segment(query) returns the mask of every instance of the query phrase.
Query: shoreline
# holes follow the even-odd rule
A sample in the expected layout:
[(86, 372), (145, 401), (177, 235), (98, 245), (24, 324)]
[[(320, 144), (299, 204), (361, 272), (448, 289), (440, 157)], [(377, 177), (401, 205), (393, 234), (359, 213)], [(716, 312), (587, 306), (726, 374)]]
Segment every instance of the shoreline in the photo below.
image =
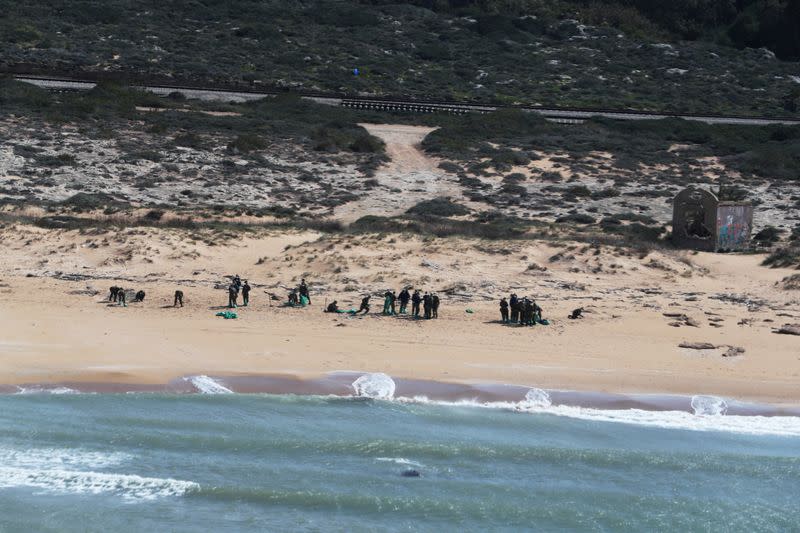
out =
[(16, 385), (0, 384), (0, 395), (61, 394), (166, 394), (189, 395), (240, 394), (261, 394), (295, 396), (325, 396), (347, 398), (379, 399), (483, 406), (502, 405), (532, 408), (571, 407), (613, 411), (630, 410), (683, 412), (700, 415), (758, 416), (764, 417), (785, 416), (800, 417), (800, 404), (778, 404), (701, 394), (689, 395), (665, 393), (630, 393), (577, 390), (547, 389), (515, 384), (485, 382), (481, 383), (447, 382), (425, 379), (391, 378), (393, 391), (387, 396), (376, 394), (358, 394), (353, 383), (361, 377), (385, 376), (385, 374), (353, 371), (334, 371), (310, 379), (288, 374), (252, 375), (191, 375), (181, 376), (162, 384), (142, 384), (114, 382), (70, 381), (43, 383), (28, 383)]

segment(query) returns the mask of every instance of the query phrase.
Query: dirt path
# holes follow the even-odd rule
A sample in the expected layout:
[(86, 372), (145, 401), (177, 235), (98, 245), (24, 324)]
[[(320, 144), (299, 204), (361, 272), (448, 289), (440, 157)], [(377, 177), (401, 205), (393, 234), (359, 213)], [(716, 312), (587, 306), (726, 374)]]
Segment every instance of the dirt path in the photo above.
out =
[(391, 160), (379, 169), (374, 178), (378, 181), (378, 185), (359, 200), (337, 207), (334, 217), (348, 223), (366, 215), (391, 216), (399, 215), (421, 201), (442, 196), (461, 197), (461, 191), (454, 178), (438, 168), (438, 162), (420, 150), (420, 144), (424, 137), (436, 128), (403, 125), (369, 124), (361, 124), (371, 134), (382, 139), (386, 144), (386, 151)]

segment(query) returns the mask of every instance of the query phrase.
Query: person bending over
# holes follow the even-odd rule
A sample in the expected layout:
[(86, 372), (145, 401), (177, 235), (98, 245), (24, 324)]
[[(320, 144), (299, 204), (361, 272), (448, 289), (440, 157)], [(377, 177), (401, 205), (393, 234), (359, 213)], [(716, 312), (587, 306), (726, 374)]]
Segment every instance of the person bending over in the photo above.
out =
[(369, 313), (370, 309), (370, 296), (368, 295), (363, 298), (362, 299), (358, 313), (364, 312), (364, 314), (365, 314)]

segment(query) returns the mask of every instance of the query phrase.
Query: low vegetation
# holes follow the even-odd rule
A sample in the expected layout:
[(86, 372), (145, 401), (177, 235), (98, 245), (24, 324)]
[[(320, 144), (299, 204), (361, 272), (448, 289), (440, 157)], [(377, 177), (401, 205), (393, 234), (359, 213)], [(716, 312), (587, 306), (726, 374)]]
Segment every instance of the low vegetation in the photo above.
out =
[[(518, 159), (537, 155), (534, 151), (562, 151), (577, 156), (586, 155), (592, 152), (608, 152), (614, 156), (613, 166), (626, 170), (644, 165), (667, 164), (689, 158), (719, 157), (728, 168), (745, 176), (781, 180), (800, 180), (800, 126), (765, 126), (761, 127), (705, 124), (701, 122), (672, 119), (644, 121), (617, 121), (596, 117), (577, 127), (567, 127), (549, 122), (537, 115), (514, 110), (506, 110), (486, 115), (470, 115), (453, 119), (427, 137), (423, 144), (426, 152), (453, 160), (468, 161), (488, 158), (496, 168), (493, 157), (515, 148)], [(613, 197), (616, 191), (609, 189), (604, 193)], [(671, 149), (676, 145), (682, 146), (680, 150)]]
[(657, 0), (317, 0), (255, 0), (159, 2), (140, 3), (123, 0), (74, 0), (67, 9), (53, 0), (0, 0), (0, 71), (10, 69), (119, 80), (160, 80), (175, 82), (355, 94), (409, 96), (442, 100), (673, 110), (682, 111), (774, 115), (797, 114), (800, 92), (795, 81), (800, 53), (798, 2), (794, 0), (683, 0), (666, 4)]
[(762, 264), (773, 268), (796, 268), (800, 269), (800, 246), (796, 245), (790, 245), (781, 247), (769, 254)]

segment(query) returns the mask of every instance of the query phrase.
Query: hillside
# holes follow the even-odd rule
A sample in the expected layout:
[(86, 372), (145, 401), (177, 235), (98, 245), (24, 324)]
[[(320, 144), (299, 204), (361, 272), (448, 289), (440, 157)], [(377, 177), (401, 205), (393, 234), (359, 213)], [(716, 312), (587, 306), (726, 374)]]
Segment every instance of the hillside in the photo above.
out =
[[(710, 125), (682, 120), (620, 121), (593, 119), (579, 125), (553, 124), (532, 113), (510, 110), (484, 115), (399, 115), (332, 107), (289, 96), (238, 104), (185, 100), (179, 93), (167, 98), (106, 84), (86, 93), (51, 93), (24, 83), (0, 79), (0, 218), (33, 222), (48, 227), (199, 225), (279, 225), (365, 233), (375, 232), (527, 239), (565, 239), (647, 247), (663, 243), (668, 235), (671, 198), (688, 184), (720, 191), (724, 199), (748, 200), (757, 206), (754, 224), (762, 245), (799, 239), (800, 127)], [(797, 263), (790, 253), (780, 264)]]
[(35, 0), (30, 2), (0, 1), (0, 69), (125, 78), (159, 78), (201, 83), (238, 84), (299, 90), (527, 104), (767, 115), (796, 115), (800, 104), (800, 73), (796, 2), (746, 2), (734, 7), (720, 1), (671, 3), (669, 12), (645, 0), (584, 2), (418, 0), (414, 2), (311, 0), (292, 2), (281, 0), (198, 0), (145, 4), (123, 0)]

